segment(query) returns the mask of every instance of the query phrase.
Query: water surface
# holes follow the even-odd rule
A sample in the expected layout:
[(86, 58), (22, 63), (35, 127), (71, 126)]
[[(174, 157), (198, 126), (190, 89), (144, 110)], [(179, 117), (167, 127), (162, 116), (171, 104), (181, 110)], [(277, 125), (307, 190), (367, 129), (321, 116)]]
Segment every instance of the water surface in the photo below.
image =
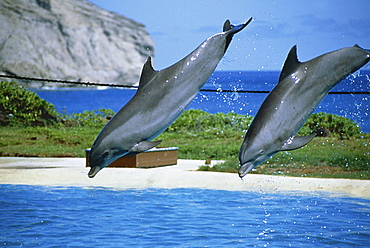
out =
[[(188, 109), (199, 109), (211, 113), (215, 113), (219, 112), (226, 113), (232, 112), (245, 115), (246, 114), (254, 116), (257, 112), (264, 99), (267, 97), (267, 93), (242, 93), (243, 90), (254, 91), (271, 91), (277, 83), (280, 72), (276, 71), (267, 71), (263, 72), (251, 71), (216, 71), (205, 84), (203, 89), (207, 89), (216, 90), (216, 92), (200, 92), (189, 106)], [(370, 104), (368, 91), (370, 93), (370, 70), (364, 70), (351, 75), (334, 87), (331, 91), (338, 92), (364, 92), (364, 94), (333, 94), (327, 95), (314, 112), (324, 112), (338, 115), (346, 117), (355, 121), (360, 125), (363, 132), (370, 133)], [(36, 92), (40, 97), (55, 105), (58, 111), (70, 113), (80, 113), (86, 110), (94, 110), (102, 108), (111, 109), (116, 112), (120, 110), (133, 96), (137, 91), (133, 89), (82, 90), (81, 90), (72, 89), (68, 90), (40, 90)], [(231, 90), (234, 92), (222, 92), (225, 90)]]
[(12, 185), (0, 185), (0, 245), (4, 247), (314, 247), (368, 247), (370, 243), (370, 199), (331, 197), (325, 195), (303, 194), (273, 194), (195, 189), (171, 189), (119, 190), (103, 188), (51, 187)]

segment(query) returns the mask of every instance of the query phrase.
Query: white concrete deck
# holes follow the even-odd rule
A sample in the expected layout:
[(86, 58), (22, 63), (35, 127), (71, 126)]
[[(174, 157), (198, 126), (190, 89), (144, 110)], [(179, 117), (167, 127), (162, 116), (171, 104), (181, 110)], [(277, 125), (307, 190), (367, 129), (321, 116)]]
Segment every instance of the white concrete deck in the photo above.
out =
[(0, 184), (11, 184), (57, 186), (96, 187), (108, 187), (124, 189), (127, 188), (197, 188), (221, 190), (248, 191), (254, 191), (270, 193), (293, 192), (303, 193), (307, 192), (316, 194), (325, 193), (342, 196), (346, 196), (366, 198), (370, 198), (370, 180), (327, 179), (290, 177), (249, 174), (241, 181), (237, 174), (225, 173), (195, 171), (199, 165), (203, 165), (205, 161), (197, 160), (186, 160), (178, 159), (178, 165), (145, 169), (135, 168), (105, 168), (98, 173), (95, 177), (91, 179), (86, 176), (90, 168), (85, 167), (85, 158), (28, 158), (0, 157)]

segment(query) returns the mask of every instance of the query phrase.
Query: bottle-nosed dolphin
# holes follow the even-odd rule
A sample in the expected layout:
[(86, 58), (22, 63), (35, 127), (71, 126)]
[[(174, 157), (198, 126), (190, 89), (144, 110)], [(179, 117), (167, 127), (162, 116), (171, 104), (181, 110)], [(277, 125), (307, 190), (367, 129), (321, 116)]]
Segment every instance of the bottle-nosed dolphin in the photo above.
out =
[(255, 167), (262, 163), (274, 154), (280, 151), (285, 151), (297, 149), (307, 144), (316, 134), (312, 134), (304, 137), (294, 136), (298, 131), (321, 101), (333, 87), (346, 77), (360, 68), (370, 60), (370, 52), (355, 45), (356, 46), (341, 49), (325, 54), (303, 63), (299, 62), (297, 58), (296, 45), (291, 49), (285, 62), (277, 85), (266, 98), (259, 109), (246, 134), (240, 149), (239, 154), (240, 167), (238, 173), (241, 178)]
[(143, 67), (138, 90), (131, 100), (116, 114), (104, 128), (98, 136), (93, 145), (89, 154), (89, 163), (91, 168), (88, 174), (90, 178), (94, 177), (100, 170), (124, 155), (140, 153), (158, 145), (162, 141), (150, 141), (165, 130), (187, 107), (213, 72), (226, 51), (231, 41), (233, 35), (245, 28), (252, 21), (251, 17), (246, 23), (234, 26), (230, 24), (229, 19), (224, 23), (223, 32), (213, 35), (207, 39), (191, 53), (175, 64), (163, 70), (155, 71), (152, 66), (150, 56)]

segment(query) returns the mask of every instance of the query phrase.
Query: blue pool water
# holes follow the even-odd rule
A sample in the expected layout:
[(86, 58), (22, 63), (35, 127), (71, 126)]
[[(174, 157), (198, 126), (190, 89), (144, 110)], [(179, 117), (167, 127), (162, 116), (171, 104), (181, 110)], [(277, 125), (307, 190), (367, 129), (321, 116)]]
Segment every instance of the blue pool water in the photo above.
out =
[(105, 188), (50, 187), (13, 185), (0, 185), (0, 247), (7, 247), (315, 247), (370, 247), (370, 199), (332, 197), (320, 195), (279, 194), (281, 195), (258, 193), (195, 189), (171, 189), (117, 190)]

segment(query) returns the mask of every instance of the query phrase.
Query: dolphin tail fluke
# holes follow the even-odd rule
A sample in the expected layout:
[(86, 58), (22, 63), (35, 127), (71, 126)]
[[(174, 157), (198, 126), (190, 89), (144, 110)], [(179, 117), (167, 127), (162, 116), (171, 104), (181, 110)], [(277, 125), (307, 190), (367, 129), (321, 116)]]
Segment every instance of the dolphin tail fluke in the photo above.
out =
[(239, 25), (232, 25), (229, 20), (226, 20), (223, 27), (223, 32), (225, 32), (231, 30), (231, 33), (232, 35), (239, 32), (243, 29), (251, 22), (253, 18), (252, 17), (249, 19), (244, 23)]
[(138, 153), (143, 152), (152, 148), (156, 146), (162, 142), (162, 140), (158, 140), (160, 141), (143, 141), (135, 145), (130, 151), (132, 153)]
[(307, 136), (295, 136), (292, 140), (291, 138), (282, 146), (281, 151), (288, 151), (297, 149), (302, 147), (311, 141), (316, 135), (316, 133), (313, 133)]
[(226, 52), (227, 49), (232, 39), (233, 35), (241, 31), (242, 30), (251, 22), (253, 18), (251, 17), (248, 21), (242, 24), (238, 25), (232, 25), (229, 20), (226, 20), (223, 27), (223, 32), (227, 32), (226, 44), (224, 52)]
[(231, 24), (229, 20), (226, 20), (223, 27), (223, 32), (227, 31), (231, 29), (233, 28), (231, 27), (235, 26)]

